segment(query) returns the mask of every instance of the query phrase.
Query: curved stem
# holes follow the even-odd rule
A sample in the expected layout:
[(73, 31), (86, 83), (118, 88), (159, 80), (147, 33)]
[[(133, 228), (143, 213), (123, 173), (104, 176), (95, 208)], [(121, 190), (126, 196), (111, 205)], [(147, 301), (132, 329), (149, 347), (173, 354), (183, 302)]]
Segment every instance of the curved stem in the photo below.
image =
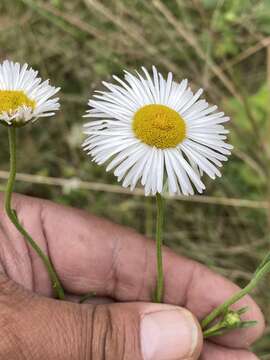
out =
[[(249, 293), (250, 289), (250, 284), (248, 284), (245, 288), (241, 290), (226, 301), (221, 305), (214, 309), (201, 323), (202, 329), (204, 329), (215, 319), (220, 315), (227, 309), (236, 302)], [(252, 288), (254, 287), (256, 286), (252, 286)]]
[(14, 186), (16, 175), (16, 138), (16, 127), (9, 127), (8, 130), (9, 143), (10, 157), (10, 172), (5, 193), (5, 210), (9, 218), (14, 225), (21, 234), (42, 260), (48, 272), (55, 292), (58, 298), (62, 300), (64, 299), (64, 291), (59, 280), (57, 275), (50, 260), (48, 256), (46, 256), (36, 242), (32, 238), (19, 222), (15, 211), (12, 209), (11, 204), (12, 194)]
[(156, 199), (157, 214), (156, 231), (156, 246), (157, 268), (157, 285), (156, 289), (155, 300), (157, 303), (161, 303), (163, 301), (164, 281), (163, 269), (162, 250), (162, 237), (164, 218), (164, 205), (162, 196), (158, 193), (157, 192)]
[(270, 272), (270, 256), (268, 255), (266, 260), (264, 260), (260, 266), (257, 269), (253, 277), (249, 283), (242, 289), (237, 293), (235, 294), (229, 299), (212, 311), (201, 323), (201, 325), (202, 329), (206, 329), (207, 326), (214, 320), (223, 313), (232, 305), (248, 294), (256, 287), (258, 283), (264, 276), (265, 275)]

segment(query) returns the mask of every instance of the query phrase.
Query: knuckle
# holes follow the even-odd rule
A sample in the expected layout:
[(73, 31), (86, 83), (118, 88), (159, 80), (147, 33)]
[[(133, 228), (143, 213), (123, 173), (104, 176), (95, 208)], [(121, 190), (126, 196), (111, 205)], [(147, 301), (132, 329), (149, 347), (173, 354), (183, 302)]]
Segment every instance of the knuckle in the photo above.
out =
[(22, 340), (15, 326), (10, 326), (12, 325), (8, 324), (3, 328), (1, 328), (0, 334), (0, 359), (19, 360), (33, 360), (32, 354), (30, 350), (28, 345)]
[(12, 282), (4, 273), (0, 273), (0, 295), (9, 295), (10, 293), (12, 294), (15, 290), (15, 283)]
[[(92, 347), (91, 345), (92, 351), (92, 358), (98, 354), (99, 359), (104, 359), (108, 358), (108, 348), (112, 343), (112, 327), (113, 329), (112, 319), (109, 307), (105, 306), (97, 306), (93, 309), (92, 318), (92, 325), (93, 332), (91, 337)], [(113, 351), (115, 349), (110, 349)]]
[(27, 342), (24, 342), (24, 338), (22, 335), (24, 332), (24, 328), (19, 325), (24, 318), (25, 310), (30, 305), (31, 295), (27, 296), (27, 291), (20, 287), (6, 276), (0, 273), (0, 359), (20, 360), (31, 360), (32, 356)]
[(32, 299), (36, 297), (35, 294), (25, 289), (10, 279), (5, 275), (1, 273), (0, 276), (0, 325), (2, 320), (4, 316), (5, 318), (5, 314), (9, 316), (15, 316), (21, 312), (29, 303)]
[(141, 359), (139, 352), (138, 317), (127, 308), (124, 312), (122, 305), (114, 304), (108, 305), (98, 305), (92, 307), (89, 315), (85, 323), (87, 328), (82, 332), (88, 337), (81, 340), (84, 348), (84, 358), (88, 358), (92, 360), (113, 360), (117, 359), (130, 360), (137, 360)]

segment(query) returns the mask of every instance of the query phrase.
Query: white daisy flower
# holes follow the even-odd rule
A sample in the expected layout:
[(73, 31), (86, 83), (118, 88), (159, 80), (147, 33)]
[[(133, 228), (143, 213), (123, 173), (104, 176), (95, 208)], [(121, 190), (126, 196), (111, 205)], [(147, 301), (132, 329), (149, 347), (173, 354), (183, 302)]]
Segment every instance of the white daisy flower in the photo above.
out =
[(32, 68), (28, 68), (27, 64), (22, 65), (6, 60), (0, 65), (0, 122), (3, 122), (8, 125), (21, 126), (30, 121), (30, 120), (34, 121), (40, 117), (46, 117), (54, 115), (55, 111), (59, 109), (59, 98), (52, 98), (60, 89), (49, 85), (49, 80), (44, 81), (38, 76), (38, 72), (33, 70)]
[(210, 106), (204, 99), (198, 100), (204, 90), (200, 89), (194, 94), (191, 90), (186, 79), (177, 84), (173, 79), (173, 74), (169, 73), (166, 80), (153, 66), (153, 76), (142, 66), (144, 76), (137, 72), (137, 77), (125, 70), (125, 81), (113, 75), (118, 84), (103, 82), (108, 91), (98, 91), (89, 102), (90, 109), (85, 116), (95, 119), (85, 125), (85, 132), (88, 136), (84, 143), (83, 147), (96, 163), (102, 164), (110, 160), (107, 166), (107, 171), (113, 170), (119, 181), (123, 181), (123, 186), (134, 189), (139, 181), (144, 188), (146, 195), (161, 193), (167, 180), (169, 194), (194, 194), (194, 186), (200, 194), (206, 188), (201, 179), (204, 172), (213, 179), (221, 174), (218, 169), (230, 154), (231, 146), (225, 142), (228, 132), (222, 124), (230, 119), (221, 112), (216, 112), (218, 106)]

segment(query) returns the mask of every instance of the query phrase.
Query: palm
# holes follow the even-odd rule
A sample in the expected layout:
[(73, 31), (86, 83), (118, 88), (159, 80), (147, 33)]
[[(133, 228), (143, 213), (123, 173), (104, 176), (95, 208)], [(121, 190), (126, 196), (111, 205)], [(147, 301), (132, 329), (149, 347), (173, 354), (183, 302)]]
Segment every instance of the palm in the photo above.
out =
[[(63, 285), (70, 298), (75, 301), (84, 294), (95, 291), (100, 301), (151, 301), (153, 290), (155, 286), (155, 248), (153, 242), (130, 230), (87, 214), (81, 211), (62, 207), (49, 202), (22, 197), (14, 197), (14, 203), (18, 216), (31, 235), (50, 256)], [(236, 286), (197, 263), (179, 256), (166, 249), (164, 255), (165, 285), (165, 303), (185, 306), (196, 316), (200, 319), (231, 295), (236, 290)], [(1, 205), (0, 216), (0, 264), (11, 278), (28, 289), (43, 295), (51, 297), (53, 293), (47, 273), (40, 259), (29, 249), (20, 235), (2, 212)], [(238, 303), (240, 307), (248, 306), (250, 310), (246, 316), (250, 320), (256, 319), (259, 323), (255, 328), (235, 331), (222, 337), (215, 339), (215, 343), (207, 342), (204, 347), (201, 359), (231, 360), (236, 359), (251, 360), (255, 358), (252, 354), (240, 349), (246, 348), (262, 334), (264, 324), (262, 314), (251, 298), (247, 297)]]

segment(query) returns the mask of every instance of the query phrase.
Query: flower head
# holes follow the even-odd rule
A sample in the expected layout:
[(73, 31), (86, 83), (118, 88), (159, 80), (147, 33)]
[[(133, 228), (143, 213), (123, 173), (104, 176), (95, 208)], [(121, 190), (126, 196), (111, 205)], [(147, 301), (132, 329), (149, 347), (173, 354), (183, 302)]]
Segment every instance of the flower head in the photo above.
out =
[(28, 68), (27, 64), (22, 65), (6, 60), (0, 66), (0, 121), (8, 125), (17, 126), (21, 126), (30, 121), (30, 120), (34, 121), (40, 117), (46, 117), (54, 115), (54, 112), (59, 109), (59, 98), (51, 98), (61, 89), (50, 86), (48, 80), (42, 82), (42, 78), (38, 77), (38, 72), (33, 70), (32, 68)]
[(204, 90), (200, 89), (194, 94), (191, 90), (186, 79), (177, 84), (173, 79), (173, 75), (169, 73), (166, 80), (153, 66), (153, 76), (142, 66), (144, 76), (137, 72), (137, 77), (125, 71), (125, 81), (113, 75), (118, 84), (103, 82), (108, 91), (98, 91), (89, 102), (90, 109), (85, 116), (95, 118), (84, 126), (87, 138), (82, 146), (98, 165), (110, 161), (107, 166), (107, 171), (114, 169), (114, 174), (118, 177), (118, 181), (123, 181), (123, 186), (134, 189), (139, 180), (144, 187), (146, 195), (161, 193), (167, 179), (169, 194), (194, 194), (194, 186), (200, 194), (205, 188), (201, 178), (204, 172), (213, 179), (221, 174), (218, 168), (222, 166), (222, 161), (226, 161), (232, 147), (225, 142), (228, 132), (222, 124), (230, 119), (221, 112), (216, 112), (218, 106), (211, 106), (203, 99), (199, 99)]

